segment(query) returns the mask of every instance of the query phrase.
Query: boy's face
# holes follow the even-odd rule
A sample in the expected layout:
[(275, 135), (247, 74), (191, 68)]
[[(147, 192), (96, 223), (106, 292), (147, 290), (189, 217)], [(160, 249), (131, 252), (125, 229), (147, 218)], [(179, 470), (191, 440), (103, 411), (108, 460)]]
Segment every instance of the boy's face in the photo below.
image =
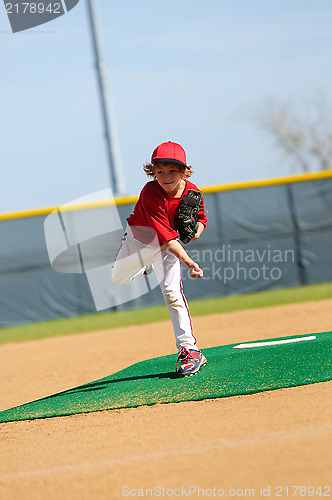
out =
[(172, 163), (159, 163), (154, 166), (153, 172), (159, 185), (163, 188), (166, 193), (172, 196), (176, 195), (181, 186), (182, 175), (181, 168), (179, 165)]

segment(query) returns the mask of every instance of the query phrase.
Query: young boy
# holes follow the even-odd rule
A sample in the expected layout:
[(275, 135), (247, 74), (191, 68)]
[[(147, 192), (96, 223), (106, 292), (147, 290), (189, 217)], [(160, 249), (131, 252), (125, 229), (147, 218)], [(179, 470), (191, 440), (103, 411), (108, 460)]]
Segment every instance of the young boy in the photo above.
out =
[[(179, 236), (176, 226), (176, 217), (180, 202), (189, 189), (200, 190), (187, 179), (193, 174), (192, 168), (186, 164), (186, 152), (179, 144), (172, 142), (167, 142), (159, 145), (152, 153), (151, 162), (143, 167), (147, 175), (154, 179), (145, 185), (141, 192), (137, 203), (132, 214), (127, 219), (128, 224), (122, 243), (112, 270), (112, 280), (115, 285), (125, 284), (138, 275), (145, 275), (155, 272), (172, 320), (177, 347), (179, 354), (176, 370), (180, 376), (187, 376), (198, 372), (201, 366), (205, 365), (207, 361), (197, 346), (193, 331), (191, 318), (182, 287), (181, 262), (188, 267), (192, 278), (199, 278), (203, 276), (203, 272), (198, 264), (192, 260), (178, 240)], [(204, 202), (202, 202), (198, 217), (198, 229), (192, 240), (198, 240), (207, 224), (207, 218), (204, 211)]]

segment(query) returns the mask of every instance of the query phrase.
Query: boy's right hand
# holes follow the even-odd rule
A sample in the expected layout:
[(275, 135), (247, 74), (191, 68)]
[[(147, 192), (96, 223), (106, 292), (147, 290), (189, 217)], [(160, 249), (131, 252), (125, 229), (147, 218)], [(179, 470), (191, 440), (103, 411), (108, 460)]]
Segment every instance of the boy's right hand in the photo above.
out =
[(190, 274), (193, 279), (199, 278), (203, 276), (203, 271), (196, 262), (194, 265), (190, 266)]

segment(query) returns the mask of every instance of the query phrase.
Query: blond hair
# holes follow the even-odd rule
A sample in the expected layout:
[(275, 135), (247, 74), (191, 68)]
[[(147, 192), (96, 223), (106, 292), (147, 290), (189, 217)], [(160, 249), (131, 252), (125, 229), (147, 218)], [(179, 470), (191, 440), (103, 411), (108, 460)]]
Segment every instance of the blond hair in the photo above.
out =
[[(143, 169), (148, 177), (152, 177), (155, 179), (156, 177), (154, 173), (154, 168), (158, 166), (158, 162), (157, 164), (150, 163), (146, 163), (144, 164), (143, 165)], [(183, 177), (188, 178), (193, 174), (193, 169), (191, 166), (187, 166), (174, 163), (180, 168), (181, 173)]]

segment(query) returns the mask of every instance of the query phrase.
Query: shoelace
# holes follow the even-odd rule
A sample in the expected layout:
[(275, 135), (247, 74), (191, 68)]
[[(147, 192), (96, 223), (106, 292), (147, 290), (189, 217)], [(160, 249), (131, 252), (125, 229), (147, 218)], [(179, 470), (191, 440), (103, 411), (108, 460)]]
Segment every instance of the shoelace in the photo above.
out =
[(180, 361), (187, 361), (188, 358), (190, 358), (194, 360), (195, 362), (195, 359), (193, 355), (185, 348), (182, 348), (182, 349), (179, 354), (176, 364), (175, 370), (177, 370), (177, 366), (180, 359), (182, 360)]

